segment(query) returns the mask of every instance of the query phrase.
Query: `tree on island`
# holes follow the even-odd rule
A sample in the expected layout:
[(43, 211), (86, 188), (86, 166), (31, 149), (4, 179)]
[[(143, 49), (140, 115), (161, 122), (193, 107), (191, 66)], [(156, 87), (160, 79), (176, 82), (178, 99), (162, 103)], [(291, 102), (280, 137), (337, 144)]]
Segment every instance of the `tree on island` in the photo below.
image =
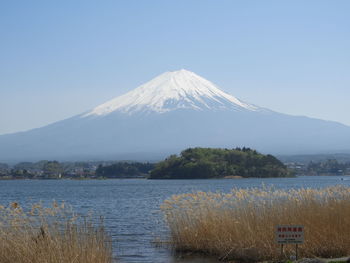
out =
[(292, 175), (291, 173), (284, 164), (272, 155), (264, 155), (259, 153), (255, 150), (244, 147), (242, 148), (229, 149), (209, 148), (190, 148), (181, 152), (180, 156), (172, 155), (167, 158), (163, 161), (158, 163), (155, 168), (151, 171), (150, 179), (195, 179), (222, 178), (228, 176), (255, 177), (287, 177)]

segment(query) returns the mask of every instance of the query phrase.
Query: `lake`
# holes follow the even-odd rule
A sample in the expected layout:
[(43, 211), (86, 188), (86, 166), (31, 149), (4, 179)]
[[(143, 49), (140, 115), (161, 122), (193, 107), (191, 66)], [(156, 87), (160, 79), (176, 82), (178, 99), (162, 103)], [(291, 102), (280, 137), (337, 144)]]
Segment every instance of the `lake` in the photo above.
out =
[(105, 224), (108, 231), (112, 236), (114, 253), (119, 262), (167, 263), (217, 262), (209, 259), (179, 258), (172, 255), (171, 251), (165, 248), (158, 248), (153, 242), (158, 238), (166, 239), (167, 229), (163, 221), (163, 216), (159, 209), (160, 204), (171, 195), (196, 191), (221, 191), (228, 192), (234, 187), (246, 188), (251, 187), (261, 187), (263, 183), (267, 186), (272, 185), (278, 188), (298, 188), (303, 187), (320, 188), (338, 184), (350, 186), (350, 177), (329, 176), (309, 177), (285, 178), (250, 179), (191, 180), (155, 180), (133, 179), (93, 180), (28, 180), (0, 181), (0, 204), (5, 205), (15, 201), (21, 204), (27, 204), (41, 201), (45, 204), (50, 204), (53, 200), (64, 201), (72, 206), (76, 212), (86, 214), (90, 211), (105, 218)]

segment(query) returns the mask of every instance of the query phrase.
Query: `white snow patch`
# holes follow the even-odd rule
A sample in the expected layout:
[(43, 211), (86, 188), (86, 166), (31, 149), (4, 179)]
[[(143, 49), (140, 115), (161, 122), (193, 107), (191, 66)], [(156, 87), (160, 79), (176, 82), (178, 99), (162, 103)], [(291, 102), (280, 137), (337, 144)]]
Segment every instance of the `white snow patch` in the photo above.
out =
[(138, 112), (151, 112), (162, 113), (177, 109), (211, 110), (224, 109), (231, 109), (255, 111), (260, 108), (243, 102), (233, 96), (226, 93), (219, 89), (216, 85), (192, 72), (182, 69), (182, 70), (171, 72), (166, 72), (148, 82), (129, 92), (113, 99), (95, 108), (91, 111), (81, 117), (94, 116), (100, 116), (109, 114), (117, 111), (128, 114), (132, 114)]

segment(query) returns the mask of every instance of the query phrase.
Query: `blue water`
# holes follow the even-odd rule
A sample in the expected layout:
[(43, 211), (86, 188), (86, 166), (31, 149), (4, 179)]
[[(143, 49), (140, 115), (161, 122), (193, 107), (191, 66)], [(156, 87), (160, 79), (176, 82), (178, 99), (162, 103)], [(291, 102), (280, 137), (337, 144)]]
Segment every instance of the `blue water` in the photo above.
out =
[(163, 221), (163, 216), (159, 209), (160, 204), (167, 198), (174, 194), (198, 191), (221, 191), (228, 192), (234, 187), (261, 187), (263, 183), (267, 186), (272, 185), (278, 188), (298, 188), (303, 187), (320, 188), (338, 184), (350, 186), (350, 178), (334, 176), (323, 176), (321, 177), (313, 177), (254, 179), (189, 180), (145, 180), (141, 179), (89, 180), (82, 181), (66, 180), (32, 180), (0, 181), (0, 204), (5, 205), (15, 201), (23, 204), (28, 203), (33, 203), (41, 201), (45, 204), (51, 204), (53, 200), (64, 201), (72, 206), (76, 212), (85, 214), (92, 210), (95, 215), (100, 215), (104, 217), (107, 230), (111, 233), (113, 241), (113, 251), (119, 262), (165, 263), (216, 262), (212, 260), (181, 258), (174, 257), (169, 249), (156, 247), (153, 242), (157, 237), (166, 238), (167, 228)]

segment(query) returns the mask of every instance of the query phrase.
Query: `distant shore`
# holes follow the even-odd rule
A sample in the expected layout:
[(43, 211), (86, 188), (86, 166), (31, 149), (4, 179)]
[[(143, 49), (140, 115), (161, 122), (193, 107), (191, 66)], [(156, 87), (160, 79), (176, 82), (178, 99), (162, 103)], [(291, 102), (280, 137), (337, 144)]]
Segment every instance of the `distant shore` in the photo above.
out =
[(100, 177), (94, 178), (71, 178), (67, 177), (63, 178), (14, 178), (0, 177), (0, 182), (1, 180), (5, 181), (9, 181), (14, 180), (12, 181), (21, 180), (43, 180), (41, 181), (50, 180), (79, 180), (77, 181), (84, 180), (106, 180), (123, 179), (136, 179), (140, 180), (141, 179), (148, 179), (145, 177), (129, 177), (111, 178), (104, 178)]

